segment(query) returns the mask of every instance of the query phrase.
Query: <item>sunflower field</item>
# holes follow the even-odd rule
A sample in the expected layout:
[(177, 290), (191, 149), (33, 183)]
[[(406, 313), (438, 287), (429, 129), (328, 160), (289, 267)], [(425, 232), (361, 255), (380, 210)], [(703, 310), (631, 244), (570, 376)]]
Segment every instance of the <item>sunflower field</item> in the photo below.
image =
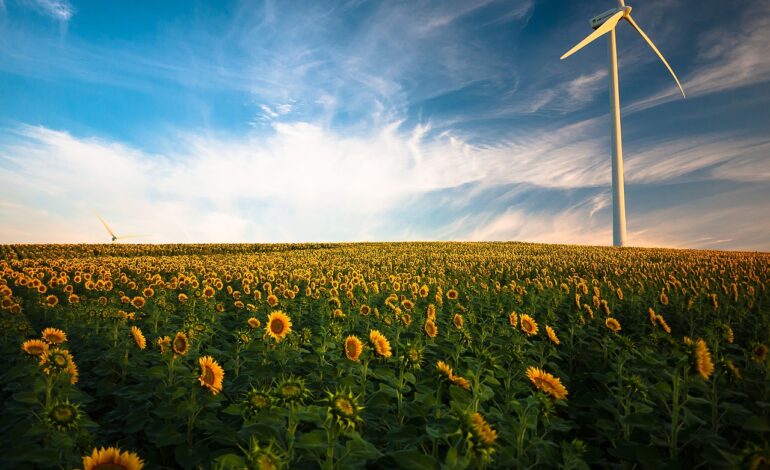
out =
[(166, 469), (391, 468), (770, 468), (770, 254), (757, 253), (585, 247), (512, 243), (370, 243), (362, 244), (217, 245), (0, 245), (0, 446), (0, 468)]

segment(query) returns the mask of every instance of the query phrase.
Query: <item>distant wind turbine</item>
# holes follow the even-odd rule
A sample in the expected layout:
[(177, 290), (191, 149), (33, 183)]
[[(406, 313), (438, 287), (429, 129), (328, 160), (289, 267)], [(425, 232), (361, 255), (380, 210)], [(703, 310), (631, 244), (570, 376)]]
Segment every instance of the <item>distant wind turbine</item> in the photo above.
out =
[(111, 236), (111, 240), (113, 243), (119, 240), (131, 238), (140, 238), (148, 235), (130, 235), (116, 236), (115, 234), (105, 221), (96, 213), (94, 213)]
[(631, 17), (632, 8), (625, 5), (624, 0), (617, 0), (618, 8), (607, 11), (591, 19), (591, 27), (596, 30), (567, 52), (560, 59), (565, 59), (604, 34), (609, 33), (610, 104), (612, 117), (612, 178), (613, 200), (613, 245), (623, 247), (626, 243), (626, 227), (621, 127), (619, 97), (616, 34), (615, 29), (620, 20), (626, 20), (644, 39), (663, 63), (671, 74), (684, 98), (685, 93), (676, 75), (664, 57), (651, 40)]

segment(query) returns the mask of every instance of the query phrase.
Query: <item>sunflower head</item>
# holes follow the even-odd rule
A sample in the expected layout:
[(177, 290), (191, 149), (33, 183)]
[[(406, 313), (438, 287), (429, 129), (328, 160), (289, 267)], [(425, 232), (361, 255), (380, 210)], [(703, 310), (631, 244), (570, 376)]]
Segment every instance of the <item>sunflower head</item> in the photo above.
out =
[(525, 373), (535, 387), (553, 397), (554, 399), (559, 400), (565, 399), (568, 394), (566, 389), (559, 378), (555, 377), (551, 374), (546, 372), (539, 368), (533, 367), (529, 367)]
[(279, 450), (272, 441), (265, 447), (260, 446), (258, 440), (253, 436), (249, 448), (246, 458), (248, 464), (247, 468), (257, 470), (280, 470), (286, 468), (288, 459), (286, 455)]
[(35, 339), (25, 341), (22, 345), (22, 349), (28, 354), (32, 356), (41, 356), (49, 351), (49, 344), (41, 340)]
[(433, 321), (429, 319), (424, 323), (423, 329), (426, 335), (431, 338), (435, 338), (438, 334), (438, 330), (436, 325), (434, 321)]
[(401, 357), (401, 360), (406, 367), (410, 369), (417, 370), (421, 368), (423, 357), (423, 348), (419, 345), (407, 344)]
[(170, 351), (171, 349), (171, 338), (168, 336), (165, 336), (157, 338), (156, 343), (158, 347), (160, 350), (161, 354), (163, 354)]
[(512, 328), (516, 328), (518, 325), (518, 314), (514, 311), (513, 311), (509, 314), (508, 319), (509, 324)]
[(449, 300), (457, 300), (458, 296), (458, 294), (457, 290), (453, 289), (451, 289), (447, 291), (446, 295)]
[(42, 339), (46, 341), (51, 344), (57, 345), (63, 343), (67, 341), (67, 336), (65, 332), (59, 329), (55, 328), (45, 328), (42, 333)]
[(204, 356), (199, 358), (200, 374), (198, 379), (202, 387), (208, 388), (214, 396), (215, 395), (222, 391), (223, 385), (224, 370), (222, 368), (211, 356)]
[(55, 307), (59, 302), (58, 298), (54, 295), (48, 295), (46, 298), (45, 305), (48, 307)]
[(172, 343), (172, 348), (176, 356), (181, 356), (186, 355), (189, 351), (190, 345), (188, 337), (184, 332), (177, 332)]
[(278, 310), (271, 313), (268, 317), (266, 327), (266, 335), (272, 337), (277, 343), (284, 339), (292, 330), (292, 323), (290, 317), (280, 310)]
[(388, 358), (392, 356), (391, 346), (387, 338), (383, 335), (377, 330), (371, 330), (369, 338), (373, 348), (377, 355), (382, 358)]
[(462, 329), (464, 325), (464, 321), (463, 316), (458, 313), (456, 313), (453, 318), (453, 323), (456, 328), (461, 329)]
[(558, 345), (560, 344), (560, 340), (558, 338), (554, 329), (547, 325), (545, 327), (547, 335), (549, 339), (553, 344)]
[(270, 408), (272, 404), (272, 399), (269, 393), (261, 389), (253, 388), (246, 394), (244, 402), (247, 412), (251, 417), (256, 416), (261, 411)]
[(131, 300), (131, 304), (137, 309), (141, 309), (145, 306), (146, 302), (144, 298), (140, 296), (136, 296)]
[(140, 349), (144, 350), (146, 347), (146, 339), (141, 330), (136, 326), (132, 326), (131, 331), (133, 338), (136, 344)]
[(465, 378), (461, 376), (455, 374), (450, 379), (452, 384), (465, 390), (470, 391), (471, 385), (469, 381)]
[(607, 317), (605, 320), (605, 326), (613, 332), (616, 333), (620, 331), (621, 331), (621, 326), (618, 320), (612, 317)]
[(360, 356), (363, 350), (363, 344), (358, 337), (354, 335), (350, 335), (345, 339), (344, 344), (345, 355), (349, 360), (357, 362), (360, 358)]
[(764, 344), (760, 343), (754, 345), (752, 349), (752, 359), (754, 362), (762, 364), (767, 360), (768, 354), (768, 347)]
[(533, 336), (537, 334), (539, 330), (537, 322), (530, 316), (526, 314), (522, 314), (520, 317), (520, 327), (523, 332), (529, 336)]
[(275, 395), (279, 402), (286, 406), (292, 407), (301, 405), (309, 398), (310, 392), (305, 383), (304, 379), (294, 376), (290, 376), (282, 379), (275, 386)]
[(90, 456), (84, 456), (82, 465), (84, 470), (104, 470), (108, 469), (123, 470), (141, 470), (144, 465), (143, 461), (136, 453), (128, 451), (122, 451), (118, 448), (112, 447), (107, 448), (94, 449)]
[(326, 400), (327, 404), (327, 418), (335, 426), (343, 432), (355, 430), (363, 421), (360, 415), (363, 408), (359, 403), (360, 399), (358, 396), (354, 396), (352, 392), (348, 389), (341, 389), (343, 390), (327, 391), (327, 396)]
[(45, 415), (45, 422), (51, 427), (60, 431), (67, 431), (76, 428), (82, 415), (78, 405), (73, 405), (68, 400), (63, 402), (56, 402), (47, 409)]
[(440, 359), (436, 364), (436, 368), (439, 374), (439, 376), (442, 380), (451, 381), (453, 376), (453, 372), (452, 367)]
[(704, 380), (708, 380), (711, 375), (714, 371), (714, 366), (711, 354), (706, 343), (703, 339), (698, 339), (695, 343), (695, 352), (696, 368), (699, 374)]

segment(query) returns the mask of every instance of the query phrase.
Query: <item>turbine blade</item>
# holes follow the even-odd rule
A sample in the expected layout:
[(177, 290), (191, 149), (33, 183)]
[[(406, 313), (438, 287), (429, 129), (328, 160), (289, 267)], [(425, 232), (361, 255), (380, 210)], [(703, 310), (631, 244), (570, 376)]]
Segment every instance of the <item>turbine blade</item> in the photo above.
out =
[(625, 10), (620, 10), (608, 19), (598, 28), (592, 33), (571, 49), (561, 56), (561, 60), (565, 59), (596, 39), (609, 32), (614, 28), (625, 13)]
[(660, 59), (673, 77), (683, 97), (686, 97), (685, 93), (682, 87), (678, 78), (666, 60), (658, 49), (650, 39), (633, 19), (629, 14), (625, 18), (631, 25), (642, 37), (645, 40)]
[(107, 224), (98, 214), (94, 212), (94, 213), (96, 216), (100, 221), (111, 236), (115, 237), (114, 233), (113, 232)]

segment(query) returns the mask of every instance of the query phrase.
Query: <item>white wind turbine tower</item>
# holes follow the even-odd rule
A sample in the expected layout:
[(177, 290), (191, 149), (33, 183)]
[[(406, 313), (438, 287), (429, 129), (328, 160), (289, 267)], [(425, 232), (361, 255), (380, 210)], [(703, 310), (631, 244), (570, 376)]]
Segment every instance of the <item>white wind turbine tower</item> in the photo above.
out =
[(626, 20), (639, 33), (661, 60), (673, 77), (684, 98), (685, 94), (675, 73), (655, 45), (633, 19), (630, 15), (632, 8), (625, 5), (624, 0), (617, 0), (618, 8), (607, 11), (591, 19), (591, 27), (596, 30), (563, 55), (561, 59), (565, 59), (604, 34), (609, 33), (609, 56), (610, 104), (612, 119), (612, 178), (613, 200), (613, 245), (623, 247), (626, 243), (626, 227), (621, 127), (619, 98), (616, 35), (615, 29), (620, 20)]

